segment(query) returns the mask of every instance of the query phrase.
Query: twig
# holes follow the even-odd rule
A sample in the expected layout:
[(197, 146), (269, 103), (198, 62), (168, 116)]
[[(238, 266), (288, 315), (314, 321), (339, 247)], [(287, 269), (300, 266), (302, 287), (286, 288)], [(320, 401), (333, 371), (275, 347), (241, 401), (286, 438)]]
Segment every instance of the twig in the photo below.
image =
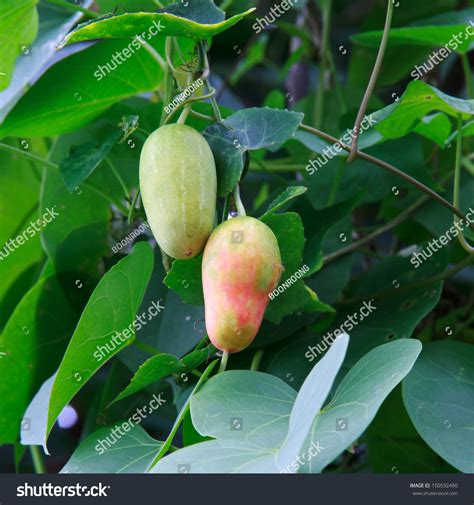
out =
[(418, 200), (395, 218), (383, 226), (379, 228), (370, 234), (347, 246), (324, 257), (323, 260), (324, 265), (325, 265), (333, 261), (346, 254), (351, 252), (368, 243), (369, 243), (377, 237), (394, 228), (408, 218), (412, 213), (429, 200), (429, 199), (426, 195)]
[(361, 123), (364, 117), (366, 110), (377, 80), (382, 64), (388, 40), (392, 18), (394, 0), (388, 0), (387, 12), (383, 35), (374, 67), (359, 110), (355, 123), (353, 131), (351, 148), (348, 163), (352, 162), (356, 155), (358, 148), (358, 139), (360, 131)]

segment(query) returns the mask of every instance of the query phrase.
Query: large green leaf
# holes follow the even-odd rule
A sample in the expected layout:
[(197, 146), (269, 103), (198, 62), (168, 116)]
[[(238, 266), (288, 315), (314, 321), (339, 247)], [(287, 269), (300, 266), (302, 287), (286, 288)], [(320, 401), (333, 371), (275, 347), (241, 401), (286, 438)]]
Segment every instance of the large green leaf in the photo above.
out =
[[(22, 430), (22, 443), (28, 445), (42, 445), (46, 451), (46, 441), (57, 418), (62, 410), (77, 393), (101, 367), (122, 349), (133, 342), (135, 331), (134, 320), (148, 284), (153, 266), (153, 258), (150, 246), (144, 242), (136, 245), (131, 255), (125, 258), (106, 273), (92, 295), (83, 313), (57, 372), (44, 384), (28, 408), (24, 418), (31, 419), (31, 430)], [(98, 346), (107, 346), (108, 353), (104, 356)], [(121, 339), (112, 339), (118, 334), (123, 334)]]
[(280, 468), (293, 469), (292, 463), (301, 452), (308, 434), (316, 428), (314, 418), (322, 409), (327, 397), (332, 389), (334, 381), (344, 360), (349, 340), (348, 335), (342, 334), (337, 340), (333, 342), (329, 351), (315, 368), (301, 387), (291, 412), (288, 434), (280, 448), (276, 457)]
[(195, 444), (175, 452), (159, 461), (153, 469), (153, 473), (161, 474), (186, 473), (218, 474), (227, 473), (277, 473), (278, 470), (274, 462), (274, 453), (270, 451), (265, 452), (251, 444), (225, 439), (223, 440), (213, 440), (201, 443)]
[(296, 398), (296, 392), (278, 379), (267, 374), (242, 370), (237, 370), (219, 374), (211, 379), (201, 391), (195, 395), (191, 401), (191, 411), (193, 424), (201, 435), (216, 438), (220, 440), (230, 440), (246, 442), (262, 450), (275, 448), (282, 444), (288, 425), (292, 406)]
[(453, 341), (439, 341), (426, 345), (416, 365), (403, 383), (403, 399), (409, 415), (418, 432), (428, 445), (444, 459), (460, 471), (467, 473), (474, 473), (473, 445), (474, 441), (474, 413), (472, 400), (474, 396), (474, 345)]
[[(134, 425), (118, 438), (113, 433), (115, 426), (121, 426), (130, 421), (125, 421), (114, 426), (100, 429), (86, 438), (79, 446), (61, 471), (61, 473), (81, 474), (85, 473), (89, 474), (104, 473), (111, 474), (134, 473), (144, 473), (152, 461), (154, 456), (163, 444), (150, 437), (140, 425)], [(105, 450), (100, 442), (108, 439), (116, 441), (110, 450)]]
[[(79, 272), (97, 276), (98, 265), (99, 259), (108, 253), (107, 234), (109, 227), (110, 211), (108, 202), (92, 190), (79, 188), (71, 194), (66, 187), (58, 169), (54, 168), (48, 168), (45, 174), (42, 188), (41, 203), (41, 211), (46, 213), (46, 209), (54, 207), (59, 215), (43, 230), (42, 239), (45, 250), (59, 272)], [(79, 276), (78, 280), (83, 284), (85, 279)]]
[(267, 108), (252, 108), (240, 110), (224, 120), (223, 122), (211, 125), (205, 130), (204, 135), (209, 143), (215, 157), (218, 180), (218, 196), (225, 196), (231, 192), (235, 185), (241, 178), (244, 171), (247, 151), (264, 148), (275, 150), (289, 139), (295, 136), (296, 131), (303, 119), (303, 114), (299, 113)]
[[(73, 131), (90, 122), (114, 104), (129, 97), (155, 89), (158, 85), (163, 74), (161, 67), (157, 62), (140, 44), (130, 49), (126, 40), (109, 40), (94, 45), (61, 61), (48, 70), (32, 87), (9, 114), (0, 128), (0, 139), (7, 136), (32, 137), (57, 135)], [(122, 63), (112, 63), (112, 56), (117, 52), (121, 53), (125, 49), (133, 53), (129, 58), (122, 57)]]
[(307, 455), (313, 443), (322, 448), (316, 457), (306, 461), (302, 468), (304, 473), (317, 473), (321, 471), (361, 435), (370, 424), (382, 403), (388, 395), (402, 380), (412, 368), (421, 350), (421, 344), (418, 340), (406, 339), (379, 346), (364, 356), (348, 373), (342, 380), (330, 402), (322, 411), (316, 412), (310, 433), (303, 447)]
[(406, 411), (402, 398), (402, 383), (389, 396), (384, 402), (367, 431), (368, 456), (371, 469), (376, 473), (446, 473), (454, 470), (451, 466), (445, 463), (423, 440), (417, 432)]
[[(410, 337), (419, 323), (438, 305), (444, 283), (440, 281), (425, 285), (417, 285), (430, 277), (440, 274), (446, 270), (449, 260), (449, 251), (445, 249), (439, 251), (417, 268), (414, 267), (410, 257), (404, 257), (396, 256), (385, 259), (360, 276), (350, 287), (347, 293), (352, 300), (338, 316), (331, 329), (345, 323), (344, 329), (354, 338), (348, 354), (348, 362), (352, 364), (375, 346), (393, 339), (404, 339)], [(349, 315), (358, 313), (364, 302), (373, 300), (372, 305), (375, 309), (370, 315), (348, 329)]]
[(439, 90), (421, 81), (413, 81), (408, 85), (407, 89), (388, 117), (377, 124), (376, 129), (388, 138), (398, 138), (406, 135), (412, 130), (416, 123), (422, 119), (428, 114), (434, 111), (441, 111), (446, 113), (455, 118), (460, 115), (464, 120), (471, 119), (474, 114), (474, 100), (464, 100), (444, 94)]
[[(32, 232), (30, 221), (34, 222), (39, 218), (38, 205), (38, 200), (41, 182), (39, 173), (34, 168), (24, 157), (19, 157), (15, 154), (6, 153), (2, 151), (0, 155), (0, 245), (0, 332), (13, 310), (16, 304), (35, 281), (33, 277), (43, 254), (40, 241), (40, 232), (33, 235), (27, 233), (28, 228)], [(28, 238), (26, 242), (10, 251), (6, 249), (7, 242), (23, 234)], [(27, 147), (31, 150), (31, 145), (26, 141), (22, 141), (21, 149)]]
[[(194, 426), (200, 434), (215, 436), (216, 440), (195, 444), (173, 453), (160, 461), (153, 469), (153, 473), (292, 473), (300, 468), (305, 471), (319, 472), (353, 442), (365, 430), (385, 398), (409, 371), (421, 349), (420, 341), (408, 340), (387, 344), (372, 351), (359, 362), (342, 381), (335, 395), (326, 407), (322, 408), (343, 359), (347, 343), (346, 336), (336, 341), (321, 361), (316, 365), (294, 401), (294, 392), (280, 380), (272, 376), (256, 372), (230, 371), (214, 378), (191, 400), (191, 413)], [(315, 445), (320, 448), (314, 462), (310, 449)]]
[(38, 28), (38, 15), (36, 7), (38, 0), (2, 0), (0, 20), (0, 90), (6, 89), (10, 83), (16, 58), (20, 54), (27, 54), (29, 49), (28, 45), (33, 42), (37, 34)]
[(31, 399), (44, 380), (54, 372), (65, 349), (77, 319), (62, 290), (57, 278), (53, 276), (41, 280), (25, 295), (11, 316), (0, 338), (0, 395), (2, 399), (2, 407), (0, 411), (0, 443), (15, 443), (19, 436), (22, 417)]
[[(424, 19), (422, 23), (416, 23), (420, 26), (413, 26), (397, 28), (391, 28), (389, 35), (388, 44), (389, 47), (400, 46), (420, 46), (435, 47), (446, 46), (446, 50), (450, 53), (453, 51), (460, 53), (466, 53), (472, 45), (471, 34), (466, 30), (469, 25), (469, 21), (474, 17), (474, 9), (465, 9), (465, 10), (448, 13), (430, 18)], [(351, 38), (357, 43), (371, 47), (379, 47), (383, 32), (379, 30), (357, 34)], [(457, 38), (453, 38), (456, 34)]]
[[(81, 17), (81, 12), (74, 13), (50, 4), (41, 2), (38, 6), (39, 20), (39, 30), (36, 39), (28, 48), (28, 53), (23, 55), (17, 60), (11, 83), (6, 90), (0, 93), (0, 123), (22, 95), (28, 85), (35, 81), (44, 69), (44, 65), (50, 61), (56, 51), (56, 47), (68, 32)], [(85, 0), (81, 3), (87, 9), (93, 0)]]
[[(179, 5), (172, 9), (177, 15), (170, 13), (133, 13), (107, 17), (80, 25), (65, 38), (64, 45), (83, 41), (106, 38), (114, 38), (135, 37), (150, 31), (151, 26), (162, 27), (159, 32), (159, 36), (182, 36), (203, 40), (216, 35), (228, 29), (255, 10), (254, 8), (225, 20), (214, 22), (218, 19), (212, 15), (207, 20), (196, 13), (202, 13), (200, 5), (202, 1), (194, 1), (189, 3), (189, 9)], [(197, 22), (187, 18), (184, 15), (186, 11), (201, 22)], [(205, 12), (203, 16), (209, 16)], [(196, 9), (194, 4), (198, 4)]]

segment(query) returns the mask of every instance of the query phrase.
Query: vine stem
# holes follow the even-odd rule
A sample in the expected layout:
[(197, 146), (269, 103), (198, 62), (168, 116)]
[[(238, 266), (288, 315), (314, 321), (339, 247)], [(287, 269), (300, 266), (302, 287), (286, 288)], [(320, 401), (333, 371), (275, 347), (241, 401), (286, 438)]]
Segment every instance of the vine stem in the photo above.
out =
[[(460, 184), (461, 170), (462, 148), (462, 116), (458, 114), (458, 119), (457, 132), (458, 130), (456, 149), (455, 169), (453, 203), (456, 209), (459, 209), (460, 201)], [(474, 254), (474, 248), (469, 244), (464, 236), (463, 231), (459, 230), (457, 237), (459, 242), (465, 251), (471, 255)], [(455, 215), (454, 220), (455, 225), (461, 220)], [(467, 217), (463, 222), (464, 225), (468, 224)]]
[(178, 416), (173, 426), (169, 435), (154, 459), (145, 472), (149, 473), (156, 464), (168, 451), (172, 447), (172, 443), (180, 425), (183, 421), (186, 414), (189, 410), (192, 397), (196, 394), (199, 389), (211, 373), (215, 366), (218, 360), (214, 360), (205, 370), (199, 379), (194, 389), (187, 399)]
[(322, 119), (324, 108), (324, 100), (325, 82), (328, 59), (327, 54), (328, 43), (329, 41), (332, 5), (332, 0), (328, 0), (324, 5), (322, 12), (322, 26), (323, 24), (319, 59), (320, 63), (318, 88), (315, 102), (314, 117), (315, 124), (317, 128), (321, 127)]
[(187, 104), (184, 108), (177, 122), (179, 124), (184, 124), (189, 114), (191, 109), (191, 105), (189, 104)]
[(360, 132), (361, 123), (366, 112), (367, 107), (375, 86), (383, 61), (388, 40), (392, 20), (394, 0), (388, 0), (387, 12), (383, 34), (381, 42), (374, 67), (367, 87), (360, 107), (358, 112), (353, 131), (351, 148), (349, 157), (347, 161), (349, 164), (356, 157), (358, 149), (358, 140)]
[(462, 64), (464, 75), (465, 73), (466, 88), (466, 92), (468, 100), (469, 99), (474, 97), (474, 83), (467, 54), (464, 53), (460, 55)]
[(257, 351), (256, 352), (252, 360), (250, 370), (253, 371), (258, 371), (263, 355), (264, 351), (261, 349)]
[(81, 182), (80, 186), (93, 192), (100, 196), (106, 200), (112, 205), (114, 205), (117, 209), (124, 217), (128, 217), (129, 210), (125, 208), (125, 206), (119, 202), (113, 200), (101, 190), (93, 185), (85, 182)]
[(165, 119), (164, 124), (168, 123), (170, 120), (178, 110), (191, 104), (195, 102), (202, 101), (206, 99), (211, 98), (215, 95), (215, 91), (214, 88), (211, 88), (211, 92), (206, 95), (199, 96), (190, 98), (176, 106)]
[[(380, 167), (403, 179), (428, 195), (432, 199), (437, 201), (448, 209), (454, 214), (463, 219), (468, 220), (461, 211), (460, 211), (453, 205), (431, 189), (404, 172), (392, 165), (386, 162), (359, 150), (356, 151), (356, 156)], [(299, 127), (331, 143), (340, 145), (345, 151), (350, 152), (351, 148), (340, 140), (322, 131), (307, 125), (303, 124)]]
[(51, 168), (59, 168), (58, 165), (47, 160), (41, 158), (27, 151), (6, 144), (0, 143), (0, 150), (8, 151), (25, 156), (40, 163)]
[(93, 11), (83, 7), (68, 2), (64, 0), (46, 0), (48, 3), (65, 8), (66, 9), (71, 10), (75, 12), (80, 12), (86, 15), (91, 18), (97, 18), (101, 16), (97, 13)]
[(205, 83), (209, 91), (212, 95), (210, 97), (211, 104), (213, 111), (215, 117), (218, 122), (222, 122), (223, 119), (221, 115), (219, 107), (217, 101), (215, 97), (215, 90), (211, 85), (209, 80), (210, 70), (209, 57), (208, 59), (207, 48), (205, 42), (200, 42), (199, 47), (202, 59), (203, 65), (203, 74), (201, 78)]
[(217, 373), (221, 373), (225, 371), (227, 366), (229, 355), (229, 353), (225, 351), (224, 351), (222, 355), (222, 356), (219, 368)]
[(172, 56), (173, 48), (172, 39), (169, 35), (166, 39), (165, 46), (166, 61), (164, 71), (164, 81), (165, 85), (164, 98), (163, 103), (164, 105), (160, 121), (160, 126), (164, 125), (168, 117), (165, 108), (170, 102), (173, 94), (174, 82), (174, 78), (171, 69), (167, 62), (172, 60)]
[(127, 220), (128, 224), (131, 224), (133, 220), (137, 204), (141, 194), (141, 191), (139, 187), (138, 187), (133, 199), (130, 205), (128, 216)]
[(143, 38), (138, 37), (137, 39), (142, 46), (153, 58), (160, 66), (162, 70), (166, 72), (166, 63), (159, 53), (147, 42), (142, 39)]
[(35, 446), (33, 445), (28, 447), (32, 458), (34, 468), (36, 473), (39, 474), (45, 474), (46, 472), (46, 468), (40, 451), (39, 446)]
[(112, 162), (108, 156), (106, 156), (105, 159), (106, 162), (109, 166), (114, 174), (122, 189), (127, 199), (130, 199), (130, 193), (123, 179)]

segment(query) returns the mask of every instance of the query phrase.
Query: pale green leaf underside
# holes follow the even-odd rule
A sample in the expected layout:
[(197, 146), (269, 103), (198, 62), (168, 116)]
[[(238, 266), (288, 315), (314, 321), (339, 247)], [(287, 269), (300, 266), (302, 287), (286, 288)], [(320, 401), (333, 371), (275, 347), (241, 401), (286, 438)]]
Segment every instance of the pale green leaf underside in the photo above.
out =
[(81, 443), (62, 470), (61, 473), (77, 474), (82, 473), (94, 474), (99, 473), (103, 474), (144, 473), (156, 454), (163, 444), (150, 437), (140, 425), (134, 425), (130, 430), (119, 437), (112, 433), (114, 426), (120, 426), (123, 432), (123, 424), (129, 421), (125, 421), (112, 426), (100, 429), (89, 436)]

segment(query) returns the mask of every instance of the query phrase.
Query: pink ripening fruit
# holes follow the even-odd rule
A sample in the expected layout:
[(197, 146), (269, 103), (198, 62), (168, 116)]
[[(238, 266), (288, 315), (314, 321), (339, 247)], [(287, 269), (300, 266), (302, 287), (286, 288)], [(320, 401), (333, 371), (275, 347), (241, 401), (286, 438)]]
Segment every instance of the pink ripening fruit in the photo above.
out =
[(237, 217), (224, 222), (214, 230), (205, 247), (202, 266), (203, 288), (204, 292), (206, 329), (210, 339), (217, 348), (228, 353), (239, 352), (251, 344), (260, 328), (266, 308), (269, 302), (269, 294), (277, 287), (283, 269), (277, 240), (271, 229), (261, 221), (251, 217)]

